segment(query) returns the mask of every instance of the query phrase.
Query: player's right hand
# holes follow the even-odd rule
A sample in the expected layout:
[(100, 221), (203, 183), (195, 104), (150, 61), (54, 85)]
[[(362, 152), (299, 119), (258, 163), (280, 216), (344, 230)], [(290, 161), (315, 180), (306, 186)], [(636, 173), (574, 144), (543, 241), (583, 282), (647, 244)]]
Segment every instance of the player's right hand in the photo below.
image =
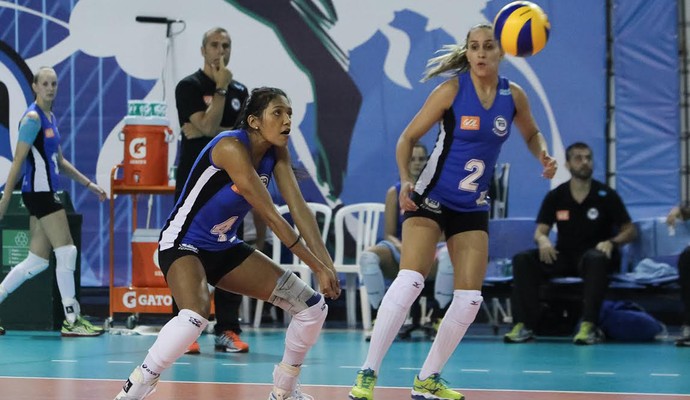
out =
[(401, 188), (399, 196), (399, 203), (401, 211), (417, 211), (418, 207), (411, 198), (410, 195), (414, 187), (414, 184), (410, 182), (405, 182), (401, 184)]
[(219, 60), (218, 67), (215, 69), (213, 69), (213, 79), (216, 84), (216, 88), (227, 88), (231, 81), (233, 76), (231, 71), (227, 67), (225, 63), (224, 57), (221, 56)]

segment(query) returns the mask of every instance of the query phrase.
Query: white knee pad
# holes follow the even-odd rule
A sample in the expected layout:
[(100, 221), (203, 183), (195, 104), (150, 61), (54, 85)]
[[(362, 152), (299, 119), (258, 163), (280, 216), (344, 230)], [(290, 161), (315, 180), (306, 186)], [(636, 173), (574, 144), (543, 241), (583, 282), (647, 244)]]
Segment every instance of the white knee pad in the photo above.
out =
[(362, 275), (362, 280), (367, 292), (370, 305), (374, 308), (378, 308), (385, 293), (385, 280), (381, 269), (379, 256), (375, 253), (370, 251), (363, 251), (360, 257), (359, 262)]
[(76, 246), (72, 245), (67, 245), (57, 248), (55, 248), (54, 251), (56, 258), (56, 269), (61, 270), (69, 271), (71, 273), (76, 270), (77, 250)]
[(442, 309), (446, 307), (453, 297), (454, 283), (454, 270), (450, 258), (447, 247), (444, 246), (438, 253), (438, 261), (437, 272), (434, 284), (434, 296)]
[(389, 289), (382, 304), (381, 309), (392, 307), (407, 312), (415, 300), (421, 293), (424, 287), (424, 277), (419, 272), (411, 270), (404, 269), (399, 271), (398, 275)]
[(183, 355), (189, 346), (197, 339), (207, 326), (208, 320), (192, 310), (186, 309), (181, 309), (177, 316), (171, 319), (161, 330), (156, 341), (150, 349), (144, 364), (150, 364), (154, 372), (159, 373), (168, 368), (181, 356)]
[(328, 307), (324, 300), (323, 296), (319, 296), (318, 302), (312, 306), (296, 314), (294, 314), (286, 333), (286, 347), (290, 347), (294, 351), (301, 351), (305, 352), (314, 345), (317, 341), (323, 325), (328, 313)]
[(460, 325), (467, 326), (474, 322), (474, 321), (483, 301), (480, 290), (455, 290), (452, 302), (443, 320), (448, 319), (455, 322)]
[(286, 271), (278, 280), (275, 288), (268, 301), (278, 307), (284, 310), (294, 316), (298, 313), (318, 303), (323, 297), (311, 288), (305, 282), (290, 271)]
[(9, 273), (0, 285), (0, 303), (11, 293), (15, 291), (21, 284), (27, 280), (32, 278), (48, 268), (49, 260), (42, 258), (31, 252), (29, 252), (27, 258), (15, 266)]

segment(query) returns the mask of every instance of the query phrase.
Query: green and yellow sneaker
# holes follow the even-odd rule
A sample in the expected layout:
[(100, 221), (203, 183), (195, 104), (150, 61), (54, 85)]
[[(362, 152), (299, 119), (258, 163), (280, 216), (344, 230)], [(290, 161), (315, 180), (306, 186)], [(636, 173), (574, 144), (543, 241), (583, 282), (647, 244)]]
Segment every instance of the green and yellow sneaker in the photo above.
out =
[(103, 328), (93, 326), (89, 321), (85, 319), (81, 316), (78, 316), (76, 321), (73, 324), (64, 319), (61, 330), (61, 336), (66, 337), (84, 337), (82, 336), (90, 337), (102, 335), (104, 332)]
[(441, 378), (439, 374), (436, 373), (431, 375), (426, 379), (422, 381), (418, 376), (415, 376), (414, 385), (411, 394), (411, 398), (415, 400), (463, 400), (466, 398), (460, 393), (450, 389), (447, 385), (447, 381)]
[(580, 326), (578, 333), (574, 336), (573, 340), (574, 344), (581, 345), (589, 345), (598, 343), (602, 342), (604, 336), (602, 332), (591, 322), (583, 321)]
[(512, 330), (504, 335), (504, 343), (523, 343), (534, 339), (534, 335), (533, 331), (525, 327), (524, 323), (520, 322), (515, 325)]
[(349, 394), (349, 399), (354, 400), (373, 400), (373, 392), (377, 379), (375, 372), (371, 369), (364, 369), (358, 371), (355, 383)]

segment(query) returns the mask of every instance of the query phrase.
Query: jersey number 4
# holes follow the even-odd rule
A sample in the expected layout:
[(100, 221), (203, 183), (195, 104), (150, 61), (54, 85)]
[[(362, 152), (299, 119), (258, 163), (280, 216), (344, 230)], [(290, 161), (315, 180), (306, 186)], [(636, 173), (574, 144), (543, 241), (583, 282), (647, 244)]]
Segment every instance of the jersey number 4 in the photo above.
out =
[(227, 232), (231, 230), (232, 227), (239, 217), (234, 216), (221, 223), (214, 226), (213, 227), (210, 232), (218, 237), (217, 242), (224, 242), (228, 241)]

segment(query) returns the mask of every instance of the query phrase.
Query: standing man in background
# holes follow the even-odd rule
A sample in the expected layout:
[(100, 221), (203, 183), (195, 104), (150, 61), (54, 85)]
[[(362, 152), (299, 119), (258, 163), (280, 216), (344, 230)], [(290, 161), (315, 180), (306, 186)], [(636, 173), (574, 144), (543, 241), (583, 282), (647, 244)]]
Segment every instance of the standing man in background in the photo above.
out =
[[(219, 27), (214, 27), (203, 34), (201, 53), (204, 59), (203, 68), (184, 78), (177, 84), (175, 93), (179, 122), (182, 131), (180, 153), (176, 174), (175, 202), (178, 200), (188, 176), (199, 153), (221, 131), (230, 130), (237, 120), (242, 104), (248, 96), (247, 88), (242, 84), (233, 80), (232, 72), (227, 68), (231, 52), (231, 39), (226, 29)], [(239, 323), (238, 312), (242, 299), (241, 295), (216, 289), (214, 295), (216, 322), (214, 329), (216, 335), (215, 346), (217, 351), (230, 352), (248, 352), (250, 346), (240, 339), (241, 329)], [(195, 341), (188, 350), (187, 354), (196, 354), (200, 352), (199, 344)], [(175, 316), (179, 311), (174, 303), (173, 312)]]

